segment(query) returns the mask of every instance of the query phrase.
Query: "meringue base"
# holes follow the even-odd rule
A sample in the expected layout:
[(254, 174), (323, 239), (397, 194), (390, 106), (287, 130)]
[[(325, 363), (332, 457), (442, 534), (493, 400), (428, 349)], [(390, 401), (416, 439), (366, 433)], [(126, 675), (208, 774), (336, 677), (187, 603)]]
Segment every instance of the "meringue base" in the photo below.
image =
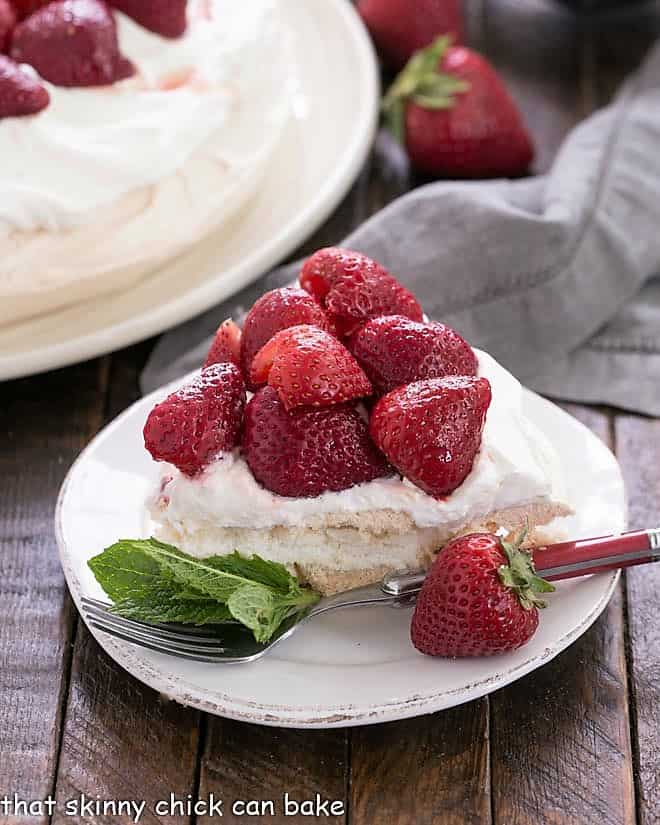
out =
[(457, 535), (473, 532), (498, 532), (506, 536), (518, 532), (527, 525), (529, 530), (524, 546), (534, 546), (559, 540), (563, 537), (553, 520), (571, 514), (570, 508), (563, 504), (545, 500), (532, 502), (493, 512), (458, 529), (445, 526), (418, 528), (406, 513), (387, 510), (326, 514), (311, 525), (302, 527), (276, 527), (261, 529), (226, 527), (208, 525), (203, 531), (189, 532), (181, 525), (159, 524), (155, 532), (157, 538), (175, 545), (188, 554), (201, 558), (238, 551), (243, 555), (257, 554), (269, 560), (283, 563), (304, 582), (326, 596), (380, 581), (385, 574), (402, 569), (427, 569), (442, 546)]

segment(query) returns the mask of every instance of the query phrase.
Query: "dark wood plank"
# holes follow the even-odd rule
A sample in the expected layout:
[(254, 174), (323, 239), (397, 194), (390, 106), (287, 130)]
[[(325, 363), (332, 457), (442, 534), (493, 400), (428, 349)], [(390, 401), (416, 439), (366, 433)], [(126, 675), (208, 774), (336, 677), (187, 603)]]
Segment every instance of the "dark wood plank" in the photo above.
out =
[[(628, 624), (629, 634), (633, 729), (637, 753), (637, 799), (640, 825), (649, 825), (660, 822), (660, 765), (658, 761), (658, 752), (660, 748), (660, 624), (658, 620), (658, 593), (660, 589), (660, 569), (652, 565), (628, 570), (626, 575)], [(616, 420), (617, 455), (622, 465), (628, 493), (631, 529), (660, 526), (660, 421), (629, 415), (620, 415)]]
[[(65, 807), (66, 800), (80, 799), (82, 793), (94, 799), (147, 801), (146, 809), (140, 821), (144, 823), (185, 823), (189, 818), (185, 812), (155, 814), (155, 804), (173, 793), (182, 800), (195, 791), (200, 715), (163, 698), (126, 673), (107, 656), (80, 622), (76, 637), (56, 790), (58, 807), (53, 823), (87, 822), (94, 823), (116, 823), (119, 819), (110, 811), (107, 816), (84, 812), (68, 817)], [(113, 357), (110, 367), (106, 419), (113, 417), (139, 396), (138, 376), (151, 345), (146, 343), (121, 352)]]
[[(494, 822), (536, 825), (599, 822), (603, 825), (629, 825), (634, 822), (635, 806), (628, 708), (628, 688), (625, 655), (623, 601), (620, 587), (605, 613), (582, 638), (556, 659), (532, 675), (491, 696), (491, 737)], [(607, 442), (612, 438), (610, 418), (601, 411), (571, 405), (566, 408)]]
[[(65, 472), (90, 437), (101, 425), (107, 372), (105, 363), (94, 361), (67, 370), (3, 384), (0, 388), (0, 475), (3, 484), (0, 499), (0, 653), (0, 795), (16, 793), (20, 799), (43, 800), (52, 790), (60, 735), (62, 698), (66, 690), (74, 615), (65, 586), (53, 533), (54, 501)], [(11, 818), (13, 825), (24, 821), (23, 817)], [(38, 815), (31, 822), (47, 821)]]
[[(333, 801), (345, 811), (348, 765), (345, 731), (297, 731), (273, 728), (209, 718), (208, 734), (201, 766), (200, 799), (208, 800), (210, 795), (225, 800), (224, 823), (243, 823), (248, 818), (239, 810), (231, 811), (234, 805), (251, 801), (272, 803), (272, 810), (267, 808), (262, 817), (250, 820), (274, 824), (321, 821), (337, 825), (346, 821), (345, 813), (320, 817), (294, 813), (294, 807), (287, 816), (283, 797), (287, 793), (291, 801), (315, 800), (317, 793), (322, 800)], [(197, 818), (198, 825), (209, 825), (217, 820), (204, 816)]]
[(438, 714), (405, 721), (355, 729), (352, 737), (350, 819), (351, 825), (370, 825), (376, 822), (386, 822), (392, 825), (417, 825), (422, 822), (437, 825), (486, 825), (491, 822), (488, 746), (489, 724), (487, 699), (482, 699)]

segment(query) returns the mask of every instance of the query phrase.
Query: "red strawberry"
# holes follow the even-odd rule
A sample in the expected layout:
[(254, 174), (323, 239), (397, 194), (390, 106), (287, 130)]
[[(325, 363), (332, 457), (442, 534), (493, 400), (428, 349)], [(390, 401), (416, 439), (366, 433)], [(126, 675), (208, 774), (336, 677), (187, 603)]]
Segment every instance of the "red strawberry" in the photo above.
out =
[(455, 42), (461, 42), (463, 34), (462, 0), (380, 0), (359, 0), (358, 9), (371, 35), (380, 54), (388, 64), (396, 68), (401, 68), (416, 51), (429, 45), (438, 35), (453, 33)]
[(376, 444), (399, 471), (411, 481), (431, 496), (440, 497), (448, 495), (461, 485), (470, 472), (481, 443), (481, 437), (487, 411), (491, 401), (491, 388), (488, 379), (462, 376), (439, 379), (428, 379), (400, 387), (381, 398), (375, 406), (370, 419), (370, 432)]
[(144, 429), (145, 447), (156, 461), (166, 461), (176, 466), (183, 473), (190, 476), (198, 475), (220, 452), (230, 450), (238, 444), (245, 398), (245, 386), (240, 372), (234, 364), (222, 363), (205, 368), (194, 380), (166, 398), (153, 409), (147, 419)]
[(419, 321), (423, 318), (422, 309), (413, 294), (402, 286), (387, 270), (371, 258), (354, 251), (338, 248), (326, 248), (318, 251), (305, 261), (300, 278), (301, 286), (318, 299), (343, 335), (348, 335), (368, 319), (384, 315), (400, 315)]
[(115, 21), (107, 5), (100, 0), (55, 0), (37, 11), (16, 26), (12, 39), (11, 56), (15, 61), (31, 64), (43, 79), (60, 86), (86, 86), (107, 85), (130, 76), (134, 70), (130, 62), (120, 54)]
[(4, 55), (0, 55), (0, 118), (34, 114), (40, 111), (48, 106), (50, 98), (47, 90), (39, 81), (24, 71), (13, 61)]
[(479, 366), (475, 354), (467, 342), (454, 330), (439, 323), (421, 323), (399, 316), (384, 316), (369, 321), (352, 336), (349, 342), (349, 348), (363, 368), (378, 393), (384, 394), (401, 385), (428, 378), (438, 378), (454, 375), (475, 376)]
[(4, 51), (8, 48), (13, 30), (16, 24), (17, 17), (16, 13), (9, 0), (0, 0), (0, 51)]
[(19, 21), (29, 16), (40, 8), (48, 4), (52, 0), (11, 0), (11, 1)]
[(177, 38), (185, 33), (187, 25), (186, 12), (187, 0), (109, 0), (111, 5), (131, 17), (143, 27), (162, 36), (170, 38)]
[(415, 55), (393, 84), (384, 99), (383, 105), (391, 129), (404, 145), (414, 166), (429, 174), (459, 178), (474, 178), (521, 175), (528, 170), (534, 155), (533, 145), (519, 112), (494, 68), (478, 53), (463, 47), (450, 47), (448, 38), (439, 38), (433, 45)]
[(216, 363), (233, 363), (240, 369), (241, 330), (233, 320), (227, 319), (219, 326), (208, 352), (204, 365), (206, 367)]
[(321, 409), (303, 409), (287, 412), (276, 391), (271, 387), (264, 387), (246, 405), (242, 448), (245, 458), (256, 479), (266, 488), (279, 495), (293, 497), (314, 497), (328, 491), (339, 491), (388, 474), (387, 463), (370, 440), (366, 423), (355, 408), (347, 403)]
[(366, 375), (350, 352), (333, 336), (317, 327), (309, 325), (300, 325), (280, 331), (270, 339), (253, 359), (250, 375), (251, 384), (256, 386), (266, 383), (275, 388), (288, 411), (300, 406), (323, 407), (371, 395), (372, 387)]
[(518, 549), (523, 537), (511, 545), (490, 534), (482, 533), (462, 536), (451, 541), (437, 556), (426, 578), (417, 600), (411, 626), (411, 642), (421, 652), (429, 655), (450, 657), (483, 656), (512, 651), (526, 643), (536, 631), (539, 619), (538, 608), (546, 606), (536, 594), (554, 591), (554, 587), (536, 575), (531, 554)]
[[(302, 289), (286, 287), (267, 292), (255, 302), (244, 322), (241, 346), (241, 361), (244, 374), (248, 377), (253, 358), (268, 340), (280, 330), (303, 324), (311, 324), (332, 333), (332, 327), (320, 304)], [(256, 388), (247, 382), (250, 389)]]

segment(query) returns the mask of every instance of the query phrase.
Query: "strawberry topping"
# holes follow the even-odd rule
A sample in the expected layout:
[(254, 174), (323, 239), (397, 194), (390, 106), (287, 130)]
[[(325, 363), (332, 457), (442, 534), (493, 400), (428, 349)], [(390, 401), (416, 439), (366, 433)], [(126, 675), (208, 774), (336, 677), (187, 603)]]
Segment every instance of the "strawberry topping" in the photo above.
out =
[(186, 12), (187, 0), (110, 0), (111, 5), (132, 18), (145, 28), (164, 37), (177, 38), (185, 33), (187, 25)]
[[(249, 377), (252, 361), (259, 350), (280, 330), (303, 324), (311, 324), (329, 332), (333, 331), (327, 315), (317, 301), (302, 289), (286, 287), (267, 292), (255, 302), (244, 322), (241, 346), (241, 361), (244, 374)], [(256, 388), (247, 381), (249, 389)]]
[(366, 423), (355, 408), (347, 403), (320, 409), (303, 409), (287, 412), (276, 391), (271, 387), (264, 387), (246, 405), (244, 425), (243, 453), (254, 476), (265, 487), (278, 495), (294, 497), (314, 497), (328, 491), (340, 491), (388, 474), (388, 464), (370, 440)]
[(379, 400), (371, 414), (370, 431), (373, 439), (394, 466), (412, 482), (430, 495), (437, 497), (446, 496), (461, 485), (470, 472), (481, 443), (481, 437), (487, 411), (491, 401), (491, 388), (488, 379), (460, 376), (419, 381), (394, 390)]
[(227, 319), (219, 326), (208, 352), (204, 365), (206, 367), (216, 363), (232, 363), (240, 369), (241, 330), (233, 320)]
[(384, 315), (401, 315), (420, 322), (423, 318), (422, 309), (413, 294), (405, 288), (381, 265), (367, 256), (348, 250), (337, 248), (327, 248), (318, 251), (305, 261), (300, 278), (301, 286), (315, 297), (322, 304), (341, 333), (347, 336), (369, 319)]
[(49, 4), (52, 0), (11, 0), (11, 1), (19, 21), (29, 16), (42, 7)]
[(373, 389), (366, 375), (350, 352), (333, 336), (321, 329), (310, 325), (300, 325), (280, 331), (265, 344), (253, 360), (250, 375), (250, 384), (257, 386), (266, 383), (275, 388), (287, 411), (302, 406), (327, 406), (370, 395)]
[(6, 51), (9, 45), (12, 33), (17, 21), (17, 15), (9, 0), (0, 0), (0, 51)]
[(47, 90), (38, 80), (19, 67), (14, 61), (4, 55), (0, 55), (0, 118), (35, 114), (48, 106), (50, 98)]
[(131, 64), (120, 54), (115, 20), (106, 4), (100, 0), (55, 0), (37, 11), (16, 26), (12, 39), (11, 57), (18, 62), (31, 64), (44, 79), (56, 85), (70, 87), (108, 85), (130, 76), (134, 70)]
[(457, 657), (492, 655), (517, 649), (528, 641), (536, 630), (539, 622), (538, 608), (545, 606), (536, 594), (550, 592), (555, 588), (536, 574), (531, 555), (521, 550), (518, 542), (510, 544), (491, 534), (481, 533), (462, 536), (451, 541), (437, 556), (426, 578), (416, 603), (411, 628), (411, 641), (420, 652), (434, 656)]
[(174, 465), (183, 473), (190, 476), (198, 475), (220, 452), (231, 450), (238, 444), (245, 399), (245, 386), (239, 370), (234, 364), (220, 363), (206, 368), (192, 381), (165, 399), (151, 411), (144, 428), (144, 439), (146, 448), (155, 460), (168, 462)]
[(439, 378), (451, 375), (476, 376), (478, 365), (474, 351), (461, 336), (451, 328), (439, 323), (421, 323), (399, 316), (384, 316), (370, 321), (358, 330), (351, 338), (348, 345), (351, 351), (363, 368), (378, 393), (384, 394), (399, 386), (427, 378)]

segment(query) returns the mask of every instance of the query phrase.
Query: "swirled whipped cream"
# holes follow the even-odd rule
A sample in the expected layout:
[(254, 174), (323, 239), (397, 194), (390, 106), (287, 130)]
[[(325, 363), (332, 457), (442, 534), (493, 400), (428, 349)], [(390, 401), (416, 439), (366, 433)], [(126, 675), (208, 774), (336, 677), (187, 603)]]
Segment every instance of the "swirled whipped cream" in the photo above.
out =
[[(210, 201), (217, 201), (222, 189), (252, 175), (255, 164), (269, 154), (288, 111), (287, 91), (292, 69), (276, 0), (243, 3), (230, 0), (189, 0), (189, 27), (182, 39), (166, 41), (117, 11), (116, 15), (121, 52), (137, 66), (135, 76), (111, 86), (90, 88), (62, 88), (47, 84), (52, 104), (36, 117), (4, 119), (0, 124), (0, 155), (4, 160), (0, 185), (0, 232), (60, 231), (97, 221), (101, 212), (127, 195), (183, 173), (193, 157), (207, 178), (190, 175), (191, 196), (208, 200), (202, 186), (218, 186)], [(174, 223), (176, 204), (171, 204), (171, 217)]]
[(478, 351), (479, 375), (488, 378), (492, 387), (492, 402), (487, 414), (481, 447), (471, 472), (462, 485), (446, 498), (433, 498), (404, 478), (397, 476), (379, 479), (338, 492), (327, 492), (315, 498), (286, 498), (268, 491), (258, 483), (238, 451), (219, 458), (198, 477), (189, 478), (170, 465), (164, 465), (160, 490), (149, 506), (154, 520), (166, 527), (167, 534), (201, 536), (215, 526), (257, 529), (277, 527), (300, 527), (317, 523), (322, 515), (387, 511), (407, 514), (417, 528), (456, 527), (472, 523), (495, 511), (536, 503), (563, 502), (565, 496), (559, 459), (549, 441), (523, 413), (522, 388), (518, 381), (486, 353)]

